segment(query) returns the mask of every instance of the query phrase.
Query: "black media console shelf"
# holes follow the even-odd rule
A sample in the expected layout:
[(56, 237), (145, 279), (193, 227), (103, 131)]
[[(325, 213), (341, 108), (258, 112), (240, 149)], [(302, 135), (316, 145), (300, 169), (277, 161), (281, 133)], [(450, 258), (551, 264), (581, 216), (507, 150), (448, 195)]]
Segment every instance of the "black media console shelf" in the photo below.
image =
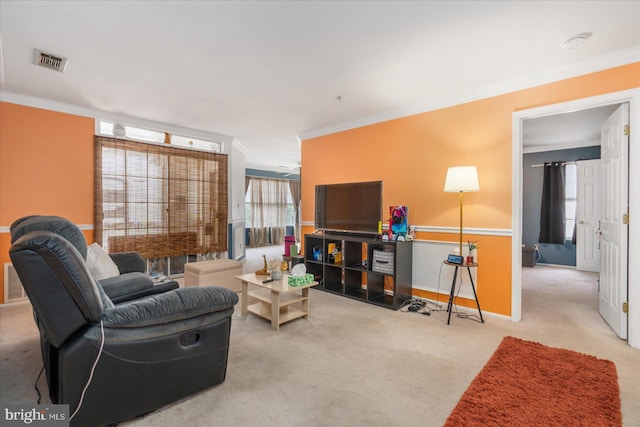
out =
[[(314, 275), (319, 284), (316, 288), (373, 304), (396, 310), (412, 296), (412, 241), (388, 242), (371, 237), (343, 234), (328, 234), (305, 234), (304, 257), (307, 272)], [(329, 250), (334, 247), (340, 248), (337, 262), (329, 256)], [(314, 258), (314, 252), (322, 254), (321, 259)]]

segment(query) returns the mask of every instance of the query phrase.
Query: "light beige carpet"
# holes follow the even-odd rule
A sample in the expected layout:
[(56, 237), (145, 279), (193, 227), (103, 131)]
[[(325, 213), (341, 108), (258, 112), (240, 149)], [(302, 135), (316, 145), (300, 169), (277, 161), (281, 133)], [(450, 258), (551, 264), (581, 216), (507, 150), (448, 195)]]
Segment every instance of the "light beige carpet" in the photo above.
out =
[[(524, 271), (523, 323), (485, 314), (486, 324), (452, 317), (450, 326), (446, 326), (446, 312), (438, 312), (429, 316), (386, 309), (315, 290), (311, 290), (311, 315), (309, 320), (299, 319), (282, 326), (279, 332), (272, 331), (268, 322), (254, 316), (242, 318), (239, 304), (233, 319), (227, 379), (223, 384), (158, 410), (144, 417), (121, 424), (127, 426), (360, 426), (442, 426), (466, 389), (507, 335), (573, 350), (613, 361), (618, 372), (624, 426), (640, 426), (640, 352), (616, 337), (597, 313), (597, 283), (592, 276), (564, 270), (538, 267)], [(0, 306), (0, 381), (2, 401), (35, 403), (36, 395), (32, 387), (41, 365), (37, 335), (29, 305)]]

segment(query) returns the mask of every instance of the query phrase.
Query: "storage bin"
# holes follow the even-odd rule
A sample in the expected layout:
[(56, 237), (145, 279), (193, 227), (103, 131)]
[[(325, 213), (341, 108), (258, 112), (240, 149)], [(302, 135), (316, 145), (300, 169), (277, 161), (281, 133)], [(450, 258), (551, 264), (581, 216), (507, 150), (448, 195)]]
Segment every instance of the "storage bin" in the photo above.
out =
[(394, 251), (374, 250), (373, 249), (372, 271), (385, 274), (394, 274)]

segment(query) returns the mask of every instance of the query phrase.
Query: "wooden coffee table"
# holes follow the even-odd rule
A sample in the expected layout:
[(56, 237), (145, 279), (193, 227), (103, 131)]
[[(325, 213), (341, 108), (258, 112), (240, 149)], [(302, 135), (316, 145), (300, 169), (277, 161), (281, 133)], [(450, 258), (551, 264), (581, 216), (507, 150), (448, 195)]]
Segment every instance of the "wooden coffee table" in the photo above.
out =
[[(246, 316), (250, 312), (270, 321), (273, 330), (279, 330), (279, 326), (284, 323), (301, 317), (308, 318), (309, 312), (309, 288), (318, 285), (318, 281), (306, 285), (294, 287), (288, 285), (288, 275), (284, 274), (282, 279), (266, 283), (262, 283), (269, 276), (257, 276), (253, 273), (234, 276), (242, 282), (242, 315)], [(249, 296), (259, 301), (253, 305), (248, 304)], [(257, 288), (249, 292), (249, 284)]]

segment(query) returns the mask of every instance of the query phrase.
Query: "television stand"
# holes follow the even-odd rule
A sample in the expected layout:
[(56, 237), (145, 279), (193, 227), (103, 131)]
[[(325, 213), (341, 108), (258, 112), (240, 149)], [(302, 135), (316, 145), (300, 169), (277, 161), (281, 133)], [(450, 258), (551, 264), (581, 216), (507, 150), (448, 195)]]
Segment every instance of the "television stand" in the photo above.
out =
[[(376, 234), (374, 236), (355, 233), (327, 232), (323, 234), (306, 234), (304, 238), (304, 259), (307, 271), (312, 274), (320, 284), (316, 288), (339, 295), (396, 310), (412, 297), (412, 241), (381, 241)], [(328, 256), (330, 247), (340, 247), (341, 256), (339, 262), (331, 262)], [(321, 254), (321, 260), (314, 256), (314, 252)]]

